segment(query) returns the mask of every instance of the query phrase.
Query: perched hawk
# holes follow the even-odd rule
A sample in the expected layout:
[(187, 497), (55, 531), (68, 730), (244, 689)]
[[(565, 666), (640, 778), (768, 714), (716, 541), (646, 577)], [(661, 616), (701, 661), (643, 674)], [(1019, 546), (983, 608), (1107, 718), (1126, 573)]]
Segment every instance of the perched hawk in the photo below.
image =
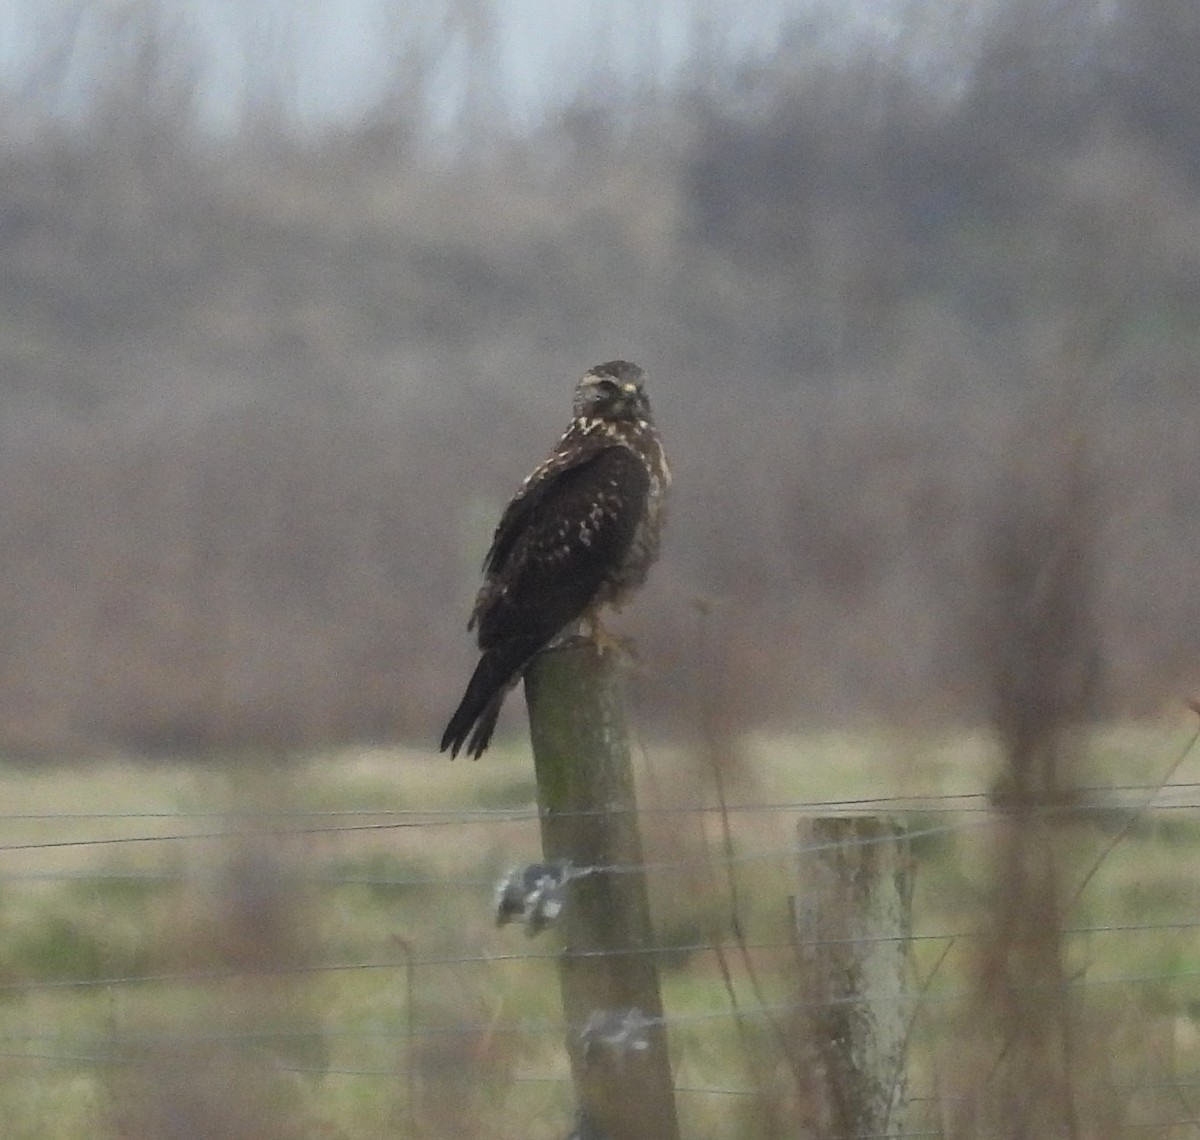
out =
[(484, 563), (484, 582), (478, 594), (468, 627), (477, 629), (482, 656), (439, 745), (455, 757), (463, 746), (476, 759), (487, 749), (504, 698), (536, 655), (577, 620), (586, 618), (599, 641), (598, 611), (605, 605), (618, 605), (643, 582), (658, 553), (663, 499), (670, 477), (638, 366), (623, 360), (597, 365), (582, 378), (574, 392), (574, 418), (551, 454), (525, 481), (504, 512)]

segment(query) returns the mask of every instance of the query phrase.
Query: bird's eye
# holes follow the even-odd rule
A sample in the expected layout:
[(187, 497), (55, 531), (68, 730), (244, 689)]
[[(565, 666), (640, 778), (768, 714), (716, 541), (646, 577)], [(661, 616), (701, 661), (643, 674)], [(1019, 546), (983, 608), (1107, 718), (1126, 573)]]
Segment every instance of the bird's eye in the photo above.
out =
[(596, 386), (599, 393), (606, 397), (616, 397), (620, 392), (620, 388), (616, 381), (609, 379), (602, 379), (598, 381)]

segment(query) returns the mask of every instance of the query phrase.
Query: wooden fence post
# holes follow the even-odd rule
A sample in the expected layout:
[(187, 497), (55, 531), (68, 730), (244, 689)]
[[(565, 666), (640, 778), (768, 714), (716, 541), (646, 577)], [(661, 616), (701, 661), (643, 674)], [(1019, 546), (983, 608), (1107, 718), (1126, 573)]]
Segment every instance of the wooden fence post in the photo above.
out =
[(803, 1069), (812, 1075), (808, 1096), (818, 1134), (850, 1137), (884, 1135), (902, 1128), (907, 1094), (905, 1064), (912, 1007), (909, 992), (909, 956), (913, 870), (910, 846), (902, 823), (880, 816), (803, 818), (798, 826), (801, 887), (792, 908), (801, 978), (802, 1047), (810, 1051)]
[(540, 654), (525, 678), (545, 860), (568, 863), (577, 874), (566, 886), (565, 948), (560, 958), (560, 981), (568, 1032), (567, 1045), (580, 1115), (596, 1134), (608, 1140), (678, 1140), (674, 1093), (651, 922), (624, 705), (623, 681), (619, 657), (581, 643)]

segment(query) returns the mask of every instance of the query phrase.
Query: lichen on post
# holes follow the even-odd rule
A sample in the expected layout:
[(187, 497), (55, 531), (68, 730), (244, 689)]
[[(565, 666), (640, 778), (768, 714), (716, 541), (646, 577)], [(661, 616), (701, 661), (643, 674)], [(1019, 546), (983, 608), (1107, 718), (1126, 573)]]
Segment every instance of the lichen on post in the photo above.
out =
[(810, 1122), (820, 1133), (851, 1136), (889, 1134), (902, 1128), (906, 1097), (906, 1056), (912, 1005), (908, 988), (913, 864), (905, 827), (889, 817), (862, 815), (804, 818), (798, 824), (798, 853), (801, 888), (792, 903), (800, 982), (801, 1046), (808, 1062), (800, 1068), (812, 1079), (806, 1100), (818, 1118)]
[[(676, 1140), (679, 1136), (637, 810), (636, 789), (628, 737), (621, 656), (581, 641), (541, 654), (526, 673), (525, 686), (534, 756), (544, 856), (547, 862), (567, 861), (577, 874), (570, 881), (563, 924), (565, 946), (559, 961), (569, 1054), (579, 1110), (593, 1128), (610, 1140)], [(637, 1026), (638, 1033), (595, 1032), (596, 1025)]]

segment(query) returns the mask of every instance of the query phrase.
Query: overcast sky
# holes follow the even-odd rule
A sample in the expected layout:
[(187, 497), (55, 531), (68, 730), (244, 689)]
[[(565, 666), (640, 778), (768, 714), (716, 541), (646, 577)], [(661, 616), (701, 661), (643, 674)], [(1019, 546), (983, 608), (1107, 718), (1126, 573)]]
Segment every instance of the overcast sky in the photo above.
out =
[[(244, 100), (248, 84), (272, 75), (285, 75), (295, 110), (309, 122), (351, 117), (378, 91), (396, 43), (425, 43), (444, 63), (437, 73), (435, 113), (449, 114), (460, 100), (466, 82), (468, 27), (445, 16), (457, 6), (445, 0), (87, 0), (0, 0), (0, 68), (17, 83), (60, 40), (73, 12), (82, 12), (73, 41), (77, 99), (88, 90), (89, 63), (120, 48), (121, 30), (146, 3), (196, 31), (206, 61), (201, 86), (205, 114), (215, 123), (230, 119)], [(490, 57), (473, 66), (520, 119), (535, 120), (543, 109), (581, 91), (600, 97), (648, 74), (669, 79), (691, 55), (698, 36), (707, 35), (725, 58), (736, 58), (770, 52), (784, 23), (818, 10), (840, 12), (858, 34), (888, 36), (888, 18), (897, 11), (900, 0), (860, 0), (851, 7), (836, 0), (496, 0), (474, 6), (486, 16), (478, 40), (496, 45)]]

